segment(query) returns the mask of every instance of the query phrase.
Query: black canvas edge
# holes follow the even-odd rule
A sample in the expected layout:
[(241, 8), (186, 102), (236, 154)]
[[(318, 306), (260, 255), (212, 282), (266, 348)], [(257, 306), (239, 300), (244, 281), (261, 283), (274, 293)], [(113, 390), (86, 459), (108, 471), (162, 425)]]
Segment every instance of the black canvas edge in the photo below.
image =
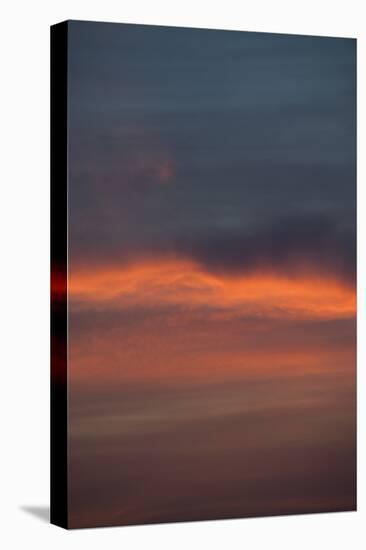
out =
[(50, 188), (51, 266), (51, 305), (50, 309), (51, 345), (50, 432), (50, 522), (64, 528), (68, 528), (68, 445), (67, 368), (67, 214), (67, 96), (68, 40), (68, 23), (64, 22), (50, 27), (50, 55), (51, 65), (50, 69), (51, 107), (50, 115), (51, 123), (50, 133), (51, 143), (50, 153), (51, 159)]
[(355, 497), (355, 502), (354, 511), (358, 511), (358, 468), (359, 460), (358, 453), (359, 449), (358, 438), (358, 413), (359, 399), (358, 370), (359, 366), (358, 361), (358, 344), (359, 340), (358, 331), (359, 326), (358, 313), (358, 280), (359, 282), (358, 273), (358, 218), (359, 218), (357, 209), (358, 207), (358, 39), (354, 38), (355, 51), (354, 64), (354, 154), (355, 152), (354, 162), (355, 172), (354, 176), (355, 196), (355, 239), (354, 250), (355, 272), (356, 305), (355, 326), (355, 361), (354, 365), (355, 387), (355, 391), (354, 395), (355, 401), (355, 477), (354, 481)]

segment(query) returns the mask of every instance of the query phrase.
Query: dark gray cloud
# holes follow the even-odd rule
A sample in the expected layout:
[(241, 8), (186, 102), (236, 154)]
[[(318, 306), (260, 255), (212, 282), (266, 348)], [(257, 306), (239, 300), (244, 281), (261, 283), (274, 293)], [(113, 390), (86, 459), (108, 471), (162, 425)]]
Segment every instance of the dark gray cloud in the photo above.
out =
[(318, 215), (303, 217), (291, 217), (277, 220), (271, 224), (255, 230), (244, 232), (236, 230), (221, 230), (208, 236), (204, 239), (188, 242), (178, 242), (178, 251), (183, 251), (209, 269), (220, 271), (228, 271), (239, 273), (260, 269), (266, 270), (270, 269), (290, 274), (307, 270), (332, 274), (354, 284), (355, 280), (355, 236), (353, 228), (343, 227), (333, 219)]

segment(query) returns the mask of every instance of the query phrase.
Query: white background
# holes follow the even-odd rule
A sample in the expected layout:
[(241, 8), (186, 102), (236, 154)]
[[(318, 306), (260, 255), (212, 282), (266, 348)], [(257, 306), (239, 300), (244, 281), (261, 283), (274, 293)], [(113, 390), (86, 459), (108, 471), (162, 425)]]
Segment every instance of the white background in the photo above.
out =
[[(0, 86), (1, 169), (0, 189), (1, 311), (0, 462), (0, 546), (5, 549), (33, 547), (38, 549), (79, 548), (137, 549), (142, 548), (176, 549), (185, 548), (239, 548), (324, 549), (365, 548), (366, 530), (366, 480), (365, 389), (365, 299), (366, 270), (365, 265), (365, 192), (363, 184), (365, 177), (365, 110), (366, 89), (365, 28), (362, 1), (284, 0), (225, 2), (180, 0), (112, 1), (107, 0), (13, 1), (2, 3)], [(358, 137), (358, 212), (358, 240), (359, 368), (358, 377), (359, 399), (359, 501), (358, 512), (139, 527), (92, 529), (67, 532), (50, 524), (25, 508), (39, 507), (44, 517), (49, 503), (49, 25), (65, 19), (80, 19), (143, 23), (358, 37)]]

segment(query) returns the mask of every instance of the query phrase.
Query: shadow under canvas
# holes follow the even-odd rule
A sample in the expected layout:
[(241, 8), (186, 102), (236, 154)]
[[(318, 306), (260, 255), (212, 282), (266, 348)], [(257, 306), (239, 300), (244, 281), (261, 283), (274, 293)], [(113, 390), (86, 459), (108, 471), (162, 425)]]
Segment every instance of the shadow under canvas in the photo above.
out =
[(20, 509), (25, 512), (32, 515), (42, 521), (45, 522), (49, 523), (50, 519), (50, 510), (49, 506), (21, 506)]

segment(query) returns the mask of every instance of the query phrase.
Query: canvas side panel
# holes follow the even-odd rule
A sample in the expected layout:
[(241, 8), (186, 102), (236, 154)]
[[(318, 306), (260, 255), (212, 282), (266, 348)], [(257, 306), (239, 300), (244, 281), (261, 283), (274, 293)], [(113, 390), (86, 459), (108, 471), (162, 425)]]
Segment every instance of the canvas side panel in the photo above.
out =
[(67, 528), (68, 509), (67, 500), (68, 495), (67, 484), (68, 473), (67, 446), (67, 331), (67, 200), (67, 43), (68, 37), (67, 22), (51, 27), (51, 424), (51, 523)]

